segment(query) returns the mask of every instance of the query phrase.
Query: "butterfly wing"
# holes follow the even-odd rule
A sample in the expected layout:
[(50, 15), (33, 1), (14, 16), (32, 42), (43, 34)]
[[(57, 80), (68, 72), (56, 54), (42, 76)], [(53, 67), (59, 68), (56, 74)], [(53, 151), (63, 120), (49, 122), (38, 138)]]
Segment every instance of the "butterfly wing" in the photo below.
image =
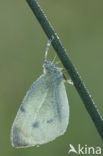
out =
[[(40, 77), (31, 87), (27, 93), (21, 105), (13, 124), (11, 132), (11, 137), (12, 145), (16, 147), (26, 147), (46, 143), (53, 140), (64, 133), (67, 127), (68, 123), (69, 114), (68, 101), (65, 89), (64, 82), (62, 81), (53, 81), (53, 77), (48, 78), (46, 74)], [(52, 80), (52, 84), (50, 83)]]

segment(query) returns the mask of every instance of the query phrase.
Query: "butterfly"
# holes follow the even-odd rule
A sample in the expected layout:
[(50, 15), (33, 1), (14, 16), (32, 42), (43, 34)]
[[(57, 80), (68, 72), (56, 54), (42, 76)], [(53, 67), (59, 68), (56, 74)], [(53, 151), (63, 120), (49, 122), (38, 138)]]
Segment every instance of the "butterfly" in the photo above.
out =
[(63, 135), (67, 128), (69, 120), (69, 105), (66, 90), (64, 85), (65, 79), (62, 72), (62, 69), (57, 67), (53, 62), (47, 60), (46, 58), (49, 46), (50, 46), (51, 40), (49, 40), (47, 47), (47, 49), (45, 55), (45, 59), (43, 67), (43, 74), (35, 81), (27, 92), (18, 111), (15, 119), (12, 126), (11, 131), (11, 142), (12, 146), (17, 147), (15, 148), (27, 147), (44, 144), (49, 142), (62, 135)]

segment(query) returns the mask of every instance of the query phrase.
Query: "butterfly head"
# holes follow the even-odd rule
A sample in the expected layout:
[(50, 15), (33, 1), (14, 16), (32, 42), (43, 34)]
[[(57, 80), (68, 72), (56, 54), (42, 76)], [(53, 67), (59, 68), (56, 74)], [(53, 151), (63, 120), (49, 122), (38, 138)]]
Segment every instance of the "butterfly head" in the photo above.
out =
[(54, 73), (61, 74), (62, 70), (62, 68), (59, 68), (54, 64), (50, 61), (45, 60), (43, 67), (44, 69), (44, 73)]

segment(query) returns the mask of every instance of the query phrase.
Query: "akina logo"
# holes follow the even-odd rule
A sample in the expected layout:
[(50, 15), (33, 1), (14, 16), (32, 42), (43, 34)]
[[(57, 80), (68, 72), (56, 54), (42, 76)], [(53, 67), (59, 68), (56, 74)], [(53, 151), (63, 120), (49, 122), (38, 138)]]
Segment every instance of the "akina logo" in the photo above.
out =
[(83, 154), (81, 155), (85, 154), (89, 154), (88, 155), (92, 154), (97, 155), (101, 155), (102, 154), (102, 150), (100, 146), (94, 147), (90, 147), (87, 145), (81, 146), (79, 143), (76, 148), (71, 144), (70, 143), (69, 148), (68, 154), (74, 153), (77, 154)]

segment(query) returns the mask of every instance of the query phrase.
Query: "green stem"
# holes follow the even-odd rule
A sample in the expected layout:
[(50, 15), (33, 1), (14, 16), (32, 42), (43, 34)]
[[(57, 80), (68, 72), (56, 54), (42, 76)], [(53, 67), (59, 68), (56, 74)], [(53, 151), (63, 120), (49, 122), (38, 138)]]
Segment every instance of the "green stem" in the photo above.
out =
[(53, 44), (52, 45), (61, 61), (64, 66), (69, 74), (74, 84), (74, 85), (78, 92), (80, 96), (83, 101), (84, 105), (93, 121), (99, 134), (103, 140), (103, 120), (92, 99), (86, 87), (77, 71), (71, 61), (59, 38), (55, 32), (53, 28), (48, 20), (45, 15), (43, 11), (40, 7), (37, 1), (35, 0), (25, 0), (27, 1), (29, 5), (39, 22), (44, 31), (50, 40), (53, 35), (54, 39), (51, 44)]

